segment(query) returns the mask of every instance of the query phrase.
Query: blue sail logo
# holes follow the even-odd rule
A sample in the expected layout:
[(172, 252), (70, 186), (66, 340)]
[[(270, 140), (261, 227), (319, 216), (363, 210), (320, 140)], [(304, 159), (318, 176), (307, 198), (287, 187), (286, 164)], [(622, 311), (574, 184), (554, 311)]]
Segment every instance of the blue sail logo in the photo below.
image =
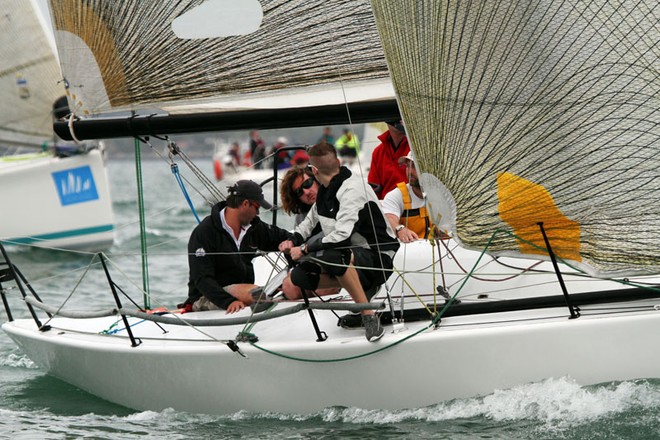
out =
[(99, 199), (93, 175), (90, 166), (74, 168), (52, 173), (52, 174), (62, 206), (65, 206), (74, 204), (87, 202)]

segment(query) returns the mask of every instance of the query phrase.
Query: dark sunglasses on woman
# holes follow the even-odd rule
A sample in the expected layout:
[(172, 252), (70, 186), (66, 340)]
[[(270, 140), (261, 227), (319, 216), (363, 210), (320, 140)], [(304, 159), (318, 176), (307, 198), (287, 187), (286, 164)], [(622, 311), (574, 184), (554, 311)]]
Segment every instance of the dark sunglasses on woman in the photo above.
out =
[(303, 196), (304, 194), (304, 190), (311, 188), (315, 181), (314, 177), (310, 177), (303, 181), (303, 182), (297, 190), (295, 190), (295, 195), (299, 198)]

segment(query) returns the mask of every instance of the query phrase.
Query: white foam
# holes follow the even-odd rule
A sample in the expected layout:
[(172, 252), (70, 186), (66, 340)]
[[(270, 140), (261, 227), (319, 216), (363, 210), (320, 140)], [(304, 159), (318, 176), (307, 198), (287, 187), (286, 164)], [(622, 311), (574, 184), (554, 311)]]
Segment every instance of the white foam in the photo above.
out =
[(139, 422), (148, 421), (146, 422), (156, 421), (162, 418), (169, 417), (167, 416), (175, 413), (172, 409), (167, 409), (159, 412), (155, 411), (145, 411), (134, 413), (124, 417), (124, 419), (133, 422)]
[(4, 366), (17, 368), (38, 369), (37, 365), (33, 362), (26, 356), (22, 354), (8, 353), (10, 354), (0, 354), (0, 366)]
[(304, 420), (315, 417), (320, 417), (326, 422), (393, 424), (408, 421), (421, 421), (434, 422), (448, 420), (481, 417), (497, 421), (526, 421), (533, 420), (539, 423), (542, 429), (561, 429), (582, 424), (601, 418), (628, 411), (634, 408), (660, 408), (660, 386), (642, 380), (625, 382), (589, 387), (581, 387), (572, 379), (564, 377), (557, 379), (551, 378), (539, 383), (529, 384), (505, 390), (499, 390), (488, 396), (469, 399), (460, 399), (427, 407), (394, 411), (333, 407), (311, 416), (299, 416), (270, 414), (259, 417), (272, 417), (282, 420)]
[(547, 424), (572, 425), (579, 424), (629, 410), (636, 407), (650, 408), (660, 407), (660, 389), (644, 381), (631, 381), (593, 387), (581, 387), (570, 378), (548, 379), (540, 383), (526, 385), (503, 391), (499, 391), (483, 399), (483, 415), (496, 420), (534, 419)]
[[(132, 424), (143, 425), (141, 424), (152, 425), (161, 425), (165, 426), (175, 422), (184, 423), (194, 420), (195, 423), (212, 423), (216, 421), (221, 420), (228, 417), (200, 414), (193, 414), (177, 411), (171, 408), (167, 408), (160, 411), (155, 411), (147, 410), (134, 413), (118, 418)], [(230, 418), (234, 416), (229, 416)]]
[(640, 380), (586, 387), (581, 387), (572, 379), (564, 377), (497, 391), (487, 396), (468, 399), (459, 399), (422, 408), (398, 410), (371, 410), (337, 407), (327, 408), (318, 413), (306, 415), (268, 412), (256, 413), (241, 411), (224, 416), (184, 413), (169, 408), (161, 411), (139, 411), (126, 416), (97, 416), (91, 413), (77, 418), (94, 420), (103, 419), (129, 422), (133, 426), (179, 423), (212, 424), (224, 421), (245, 422), (256, 419), (303, 422), (319, 418), (327, 423), (387, 425), (410, 422), (438, 422), (465, 419), (487, 419), (497, 423), (506, 422), (533, 423), (535, 432), (545, 433), (561, 431), (635, 410), (660, 409), (660, 387), (659, 383)]

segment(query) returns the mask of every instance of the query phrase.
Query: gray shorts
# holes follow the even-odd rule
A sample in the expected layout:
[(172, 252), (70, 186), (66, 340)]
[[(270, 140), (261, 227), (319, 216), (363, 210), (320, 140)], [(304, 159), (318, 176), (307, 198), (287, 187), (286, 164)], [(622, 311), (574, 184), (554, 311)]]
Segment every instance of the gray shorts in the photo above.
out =
[(217, 310), (224, 310), (218, 306), (214, 303), (207, 299), (206, 297), (202, 296), (192, 304), (192, 311), (196, 312), (200, 311)]

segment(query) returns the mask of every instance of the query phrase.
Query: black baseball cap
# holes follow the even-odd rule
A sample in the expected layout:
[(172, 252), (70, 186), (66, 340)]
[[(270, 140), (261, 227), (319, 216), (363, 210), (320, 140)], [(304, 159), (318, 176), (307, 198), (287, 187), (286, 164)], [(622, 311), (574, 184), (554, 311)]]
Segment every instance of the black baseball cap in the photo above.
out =
[(262, 207), (269, 210), (272, 209), (272, 205), (264, 199), (262, 187), (252, 180), (240, 180), (233, 186), (229, 187), (230, 194), (257, 202)]
[(402, 120), (390, 120), (385, 123), (393, 127), (399, 131), (405, 134), (405, 128), (403, 124)]

